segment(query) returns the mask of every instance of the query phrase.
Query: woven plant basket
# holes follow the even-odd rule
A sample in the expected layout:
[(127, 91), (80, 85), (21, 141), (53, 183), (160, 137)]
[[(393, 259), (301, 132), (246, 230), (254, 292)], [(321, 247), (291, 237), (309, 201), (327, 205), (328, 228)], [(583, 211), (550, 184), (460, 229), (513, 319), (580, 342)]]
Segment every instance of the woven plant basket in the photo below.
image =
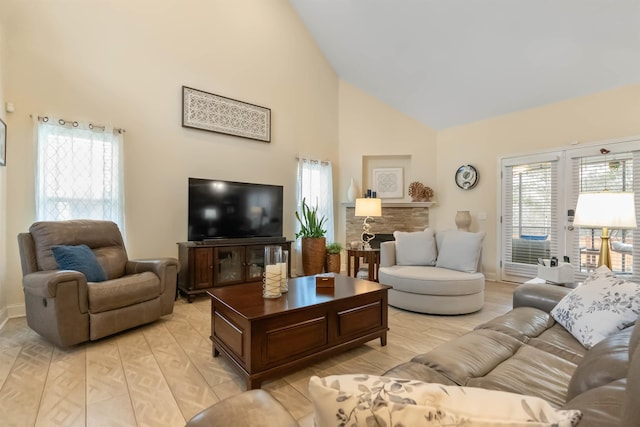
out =
[(327, 272), (336, 273), (340, 273), (340, 266), (341, 262), (340, 254), (327, 254), (326, 257), (326, 270)]
[(306, 276), (318, 274), (323, 272), (326, 254), (326, 238), (321, 237), (319, 238), (302, 238), (302, 260), (304, 275)]

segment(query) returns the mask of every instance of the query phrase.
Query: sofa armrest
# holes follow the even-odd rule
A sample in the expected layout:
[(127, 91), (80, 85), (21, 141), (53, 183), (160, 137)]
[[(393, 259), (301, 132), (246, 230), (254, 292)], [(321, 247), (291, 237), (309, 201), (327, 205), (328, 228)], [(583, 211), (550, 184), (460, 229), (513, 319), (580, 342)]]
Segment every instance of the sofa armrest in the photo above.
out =
[(186, 427), (244, 426), (269, 427), (298, 427), (298, 424), (291, 414), (274, 398), (266, 391), (259, 389), (244, 392), (228, 398), (217, 403), (195, 415), (187, 422)]
[(77, 271), (69, 270), (51, 270), (47, 271), (40, 271), (28, 274), (23, 277), (23, 284), (24, 292), (38, 297), (47, 298), (54, 298), (58, 297), (58, 287), (65, 283), (70, 283), (77, 287), (75, 294), (80, 312), (84, 313), (88, 312), (87, 281), (85, 275)]
[(380, 247), (380, 267), (388, 267), (392, 266), (396, 264), (395, 253), (395, 241), (387, 241), (385, 242), (381, 242)]
[(549, 313), (562, 298), (572, 291), (572, 289), (557, 285), (545, 284), (522, 284), (517, 287), (513, 294), (513, 308), (524, 306), (532, 307), (540, 309)]
[[(164, 293), (166, 284), (176, 280), (175, 276), (180, 271), (180, 265), (178, 260), (170, 257), (165, 258), (128, 260), (125, 269), (125, 274), (135, 274), (145, 272), (153, 272), (160, 278), (161, 284), (161, 293)], [(168, 277), (169, 273), (173, 277)]]
[(165, 258), (128, 260), (125, 269), (125, 274), (134, 274), (144, 272), (153, 272), (160, 278), (160, 295), (161, 315), (171, 314), (173, 311), (174, 301), (177, 297), (176, 288), (177, 290), (177, 277), (180, 270), (180, 263), (176, 258), (166, 257)]

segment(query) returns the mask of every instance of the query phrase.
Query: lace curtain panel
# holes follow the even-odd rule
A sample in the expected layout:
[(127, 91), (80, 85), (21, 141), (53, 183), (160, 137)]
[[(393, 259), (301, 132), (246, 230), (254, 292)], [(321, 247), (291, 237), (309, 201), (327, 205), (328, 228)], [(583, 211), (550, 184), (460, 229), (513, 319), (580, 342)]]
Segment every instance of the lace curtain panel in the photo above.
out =
[(124, 235), (124, 191), (122, 153), (122, 132), (108, 127), (96, 126), (89, 123), (69, 122), (60, 119), (48, 117), (37, 119), (37, 146), (36, 209), (37, 220), (100, 219), (116, 222)]
[[(296, 210), (301, 211), (303, 197), (307, 202), (310, 207), (318, 206), (318, 215), (324, 215), (327, 219), (325, 225), (326, 231), (326, 238), (327, 244), (334, 241), (333, 189), (332, 176), (332, 167), (330, 162), (300, 158), (298, 160), (297, 177)], [(292, 260), (297, 270), (298, 266), (302, 267), (301, 258), (301, 240), (297, 239), (294, 243), (296, 255)], [(300, 229), (299, 224), (296, 220), (295, 227), (296, 234)]]

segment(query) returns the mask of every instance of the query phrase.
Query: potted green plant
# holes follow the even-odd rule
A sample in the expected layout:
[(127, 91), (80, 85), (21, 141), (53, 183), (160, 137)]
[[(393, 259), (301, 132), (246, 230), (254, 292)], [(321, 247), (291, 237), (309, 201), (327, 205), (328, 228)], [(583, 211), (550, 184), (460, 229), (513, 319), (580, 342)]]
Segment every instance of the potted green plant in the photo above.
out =
[(340, 273), (341, 263), (341, 259), (340, 255), (343, 247), (340, 243), (333, 242), (326, 246), (326, 253), (327, 251), (326, 260), (326, 272)]
[(325, 259), (326, 249), (326, 239), (325, 237), (326, 229), (323, 228), (327, 220), (325, 216), (319, 215), (317, 206), (310, 208), (307, 204), (305, 199), (303, 199), (301, 213), (296, 211), (295, 215), (300, 225), (300, 231), (295, 235), (296, 239), (301, 237), (302, 249), (302, 258), (303, 270), (305, 275), (313, 275), (322, 273)]

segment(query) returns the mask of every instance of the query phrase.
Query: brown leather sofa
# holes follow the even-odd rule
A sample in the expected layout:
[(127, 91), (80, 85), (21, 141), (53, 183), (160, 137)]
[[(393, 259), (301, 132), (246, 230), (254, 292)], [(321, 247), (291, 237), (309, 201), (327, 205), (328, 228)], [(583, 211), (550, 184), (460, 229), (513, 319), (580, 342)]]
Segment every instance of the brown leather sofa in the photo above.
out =
[[(154, 321), (164, 315), (172, 313), (176, 292), (176, 283), (179, 264), (175, 258), (164, 258), (153, 260), (129, 260), (120, 231), (115, 223), (108, 221), (82, 220), (36, 222), (30, 228), (28, 233), (19, 233), (18, 239), (23, 275), (23, 285), (28, 326), (51, 342), (61, 347), (65, 347), (90, 340), (95, 340), (126, 329)], [(52, 246), (63, 245), (75, 246), (86, 244), (95, 255), (108, 280), (97, 282), (88, 282), (86, 276), (78, 271), (60, 270), (52, 252)]]
[[(390, 370), (384, 375), (452, 385), (462, 385), (506, 391), (542, 397), (560, 409), (580, 409), (583, 414), (579, 427), (629, 427), (640, 426), (640, 328), (630, 327), (615, 334), (587, 350), (549, 315), (549, 310), (571, 289), (550, 285), (521, 285), (514, 293), (513, 310), (477, 327), (472, 331)], [(252, 390), (220, 402), (196, 415), (186, 425), (190, 427), (229, 425), (268, 426), (295, 426), (297, 422), (276, 400), (263, 390)]]

